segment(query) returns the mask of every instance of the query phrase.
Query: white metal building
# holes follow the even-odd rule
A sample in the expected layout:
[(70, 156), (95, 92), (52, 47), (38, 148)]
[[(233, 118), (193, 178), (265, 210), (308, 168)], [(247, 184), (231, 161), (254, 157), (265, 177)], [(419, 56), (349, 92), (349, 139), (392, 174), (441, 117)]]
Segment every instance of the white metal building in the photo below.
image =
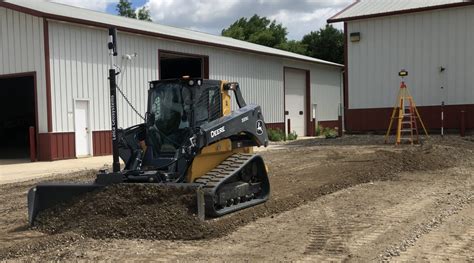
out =
[(466, 129), (474, 129), (474, 47), (474, 2), (458, 0), (380, 0), (376, 1), (362, 0), (354, 3), (327, 21), (330, 22), (344, 22), (346, 38), (346, 81), (344, 98), (345, 114), (345, 128), (350, 131), (387, 130), (391, 110), (395, 103), (400, 80), (397, 73), (403, 68), (409, 72), (406, 82), (416, 102), (422, 118), (429, 128), (438, 129), (441, 125), (441, 105), (444, 101), (444, 128), (459, 129), (464, 121)]
[[(11, 136), (12, 132), (18, 137), (13, 145), (2, 146), (1, 152), (13, 153), (12, 149), (23, 143), (29, 126), (33, 126), (35, 131), (30, 132), (30, 155), (41, 160), (54, 160), (86, 155), (102, 155), (111, 153), (110, 136), (110, 117), (107, 75), (108, 71), (107, 28), (115, 25), (119, 32), (119, 65), (124, 73), (119, 77), (119, 84), (131, 101), (142, 114), (146, 112), (147, 81), (188, 75), (199, 77), (240, 82), (245, 100), (261, 105), (269, 127), (295, 131), (300, 135), (311, 135), (314, 131), (314, 120), (328, 126), (338, 126), (338, 111), (340, 107), (342, 84), (342, 65), (228, 38), (131, 19), (44, 1), (8, 0), (0, 2), (0, 88), (2, 103), (9, 100), (11, 112), (21, 112), (22, 117), (2, 113), (2, 136)], [(119, 127), (126, 127), (143, 122), (119, 96)], [(12, 118), (24, 120), (8, 128), (5, 123), (10, 122)], [(25, 102), (33, 107), (23, 110)]]

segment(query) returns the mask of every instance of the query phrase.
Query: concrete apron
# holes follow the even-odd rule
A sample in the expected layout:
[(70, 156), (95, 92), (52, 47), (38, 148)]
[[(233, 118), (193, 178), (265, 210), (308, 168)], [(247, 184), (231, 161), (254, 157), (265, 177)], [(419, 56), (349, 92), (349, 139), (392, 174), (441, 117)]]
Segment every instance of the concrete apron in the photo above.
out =
[(10, 164), (0, 164), (0, 185), (3, 184), (20, 182), (38, 178), (46, 177), (58, 174), (62, 174), (82, 171), (94, 169), (100, 169), (106, 166), (111, 167), (112, 160), (112, 156), (102, 156), (98, 157), (80, 158), (77, 159), (63, 160), (51, 162), (29, 162)]
[[(43, 178), (54, 175), (95, 169), (99, 169), (108, 166), (111, 170), (112, 156), (101, 156), (97, 157), (80, 158), (76, 159), (62, 160), (51, 162), (30, 162), (26, 161), (21, 163), (5, 164), (0, 163), (0, 185), (3, 184), (13, 183), (26, 181), (39, 178)], [(288, 142), (292, 141), (288, 141), (286, 142), (270, 143), (268, 147), (254, 147), (254, 152), (259, 152), (273, 150), (279, 150), (289, 148)], [(299, 137), (297, 140), (312, 139), (316, 137)]]

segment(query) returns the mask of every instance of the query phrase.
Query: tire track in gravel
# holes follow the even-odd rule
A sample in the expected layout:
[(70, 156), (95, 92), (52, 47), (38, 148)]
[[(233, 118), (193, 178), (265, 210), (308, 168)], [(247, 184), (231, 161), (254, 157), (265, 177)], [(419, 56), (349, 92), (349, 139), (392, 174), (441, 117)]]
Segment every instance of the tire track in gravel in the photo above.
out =
[(474, 261), (474, 209), (472, 204), (474, 195), (464, 197), (459, 197), (454, 200), (450, 201), (451, 205), (435, 217), (412, 230), (414, 234), (402, 241), (398, 247), (389, 249), (388, 253), (382, 258), (386, 260), (391, 258), (397, 261), (418, 261), (416, 260), (441, 261), (452, 260), (457, 262), (470, 261)]
[[(399, 242), (406, 236), (416, 233), (416, 227), (424, 224), (443, 211), (449, 210), (453, 206), (458, 207), (466, 201), (472, 191), (469, 186), (471, 175), (469, 179), (469, 173), (457, 173), (459, 169), (450, 169), (443, 171), (431, 172), (429, 177), (414, 181), (411, 174), (405, 174), (400, 182), (404, 184), (398, 185), (392, 182), (380, 182), (373, 184), (360, 185), (353, 195), (343, 192), (350, 192), (354, 189), (346, 189), (331, 195), (339, 200), (340, 205), (346, 203), (346, 206), (332, 206), (321, 211), (315, 219), (316, 223), (308, 234), (312, 238), (307, 248), (303, 261), (353, 261), (377, 260), (378, 256), (382, 254), (387, 244)], [(460, 238), (466, 241), (454, 244), (452, 249), (447, 249), (445, 255), (456, 254), (460, 247), (472, 245), (472, 239), (467, 238), (468, 232), (465, 237)], [(440, 178), (448, 174), (455, 174), (468, 179), (466, 185), (460, 184), (458, 180), (450, 178), (446, 181), (439, 180), (431, 180), (431, 175)], [(347, 207), (348, 202), (350, 205), (351, 198), (357, 200), (359, 207)], [(434, 240), (443, 241), (442, 236), (435, 236)], [(378, 260), (386, 260), (390, 257), (383, 257)], [(391, 205), (392, 200), (396, 200), (396, 204)], [(474, 222), (470, 222), (471, 230)], [(363, 210), (370, 207), (368, 211)], [(430, 185), (426, 185), (429, 181)]]
[[(388, 224), (397, 226), (400, 222), (409, 221), (420, 211), (424, 209), (435, 200), (424, 200), (430, 191), (425, 191), (417, 196), (419, 198), (408, 198), (400, 200), (402, 204), (383, 209), (379, 208), (367, 218), (362, 220), (351, 218), (351, 214), (356, 214), (358, 211), (346, 210), (341, 209), (338, 213), (326, 209), (321, 211), (316, 221), (319, 221), (308, 234), (312, 239), (305, 252), (306, 256), (302, 261), (342, 261), (351, 258), (352, 254), (359, 254), (367, 247), (374, 246), (379, 238), (391, 230), (394, 226), (387, 227)], [(369, 189), (371, 184), (360, 186)]]
[(350, 224), (347, 230), (354, 229), (356, 230), (348, 241), (348, 246), (350, 251), (358, 251), (362, 248), (374, 243), (382, 236), (392, 229), (386, 224), (395, 225), (408, 221), (417, 215), (417, 213), (427, 208), (436, 201), (426, 198), (429, 194), (428, 191), (424, 191), (416, 196), (418, 198), (408, 198), (400, 200), (402, 203), (388, 208), (375, 211), (371, 225), (364, 222), (360, 222), (360, 225), (354, 225)]
[[(457, 165), (458, 154), (469, 155), (455, 149), (449, 152), (448, 166), (438, 159), (446, 158), (446, 154), (438, 158), (438, 147), (421, 152), (413, 148), (420, 158), (399, 160), (397, 151), (391, 149), (378, 152), (371, 148), (363, 147), (344, 147), (344, 159), (334, 156), (338, 161), (329, 160), (331, 156), (320, 158), (323, 154), (317, 153), (319, 166), (308, 165), (303, 173), (293, 170), (299, 168), (299, 161), (311, 162), (310, 155), (318, 149), (296, 148), (289, 151), (267, 152), (267, 156), (275, 173), (271, 178), (275, 183), (273, 189), (278, 191), (272, 200), (263, 205), (216, 220), (227, 223), (226, 228), (232, 228), (234, 223), (239, 225), (231, 234), (218, 239), (187, 242), (179, 241), (144, 240), (99, 240), (91, 239), (71, 240), (69, 244), (64, 244), (62, 237), (55, 240), (61, 244), (51, 242), (51, 246), (30, 251), (18, 260), (26, 260), (39, 259), (53, 261), (101, 260), (140, 261), (163, 259), (174, 261), (292, 261), (304, 260), (311, 261), (341, 261), (345, 260), (364, 262), (377, 259), (386, 247), (401, 241), (412, 228), (437, 212), (437, 202), (445, 200), (446, 191), (453, 193), (469, 189), (464, 185), (467, 180), (464, 175), (458, 182), (452, 178), (456, 171), (444, 168)], [(397, 176), (403, 164), (409, 167), (410, 174), (405, 174), (401, 179)], [(317, 183), (323, 186), (330, 183), (329, 190), (323, 189), (316, 191), (309, 186)], [(340, 176), (341, 180), (334, 182), (329, 180), (334, 176)], [(370, 156), (361, 156), (361, 152), (370, 150)], [(294, 181), (296, 186), (288, 187), (288, 181)], [(446, 202), (441, 202), (440, 208), (447, 206)], [(413, 216), (408, 212), (403, 210), (413, 210)], [(31, 244), (23, 241), (20, 245)], [(356, 183), (366, 183), (352, 187)], [(380, 156), (387, 158), (379, 161)]]

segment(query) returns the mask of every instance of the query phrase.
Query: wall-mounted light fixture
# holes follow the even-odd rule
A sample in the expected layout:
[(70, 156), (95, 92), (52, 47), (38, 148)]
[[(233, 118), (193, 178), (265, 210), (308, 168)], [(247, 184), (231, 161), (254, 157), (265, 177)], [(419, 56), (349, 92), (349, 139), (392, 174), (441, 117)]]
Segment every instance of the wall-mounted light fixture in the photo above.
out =
[(353, 42), (359, 42), (360, 40), (360, 32), (352, 32), (354, 33), (350, 33), (350, 41)]

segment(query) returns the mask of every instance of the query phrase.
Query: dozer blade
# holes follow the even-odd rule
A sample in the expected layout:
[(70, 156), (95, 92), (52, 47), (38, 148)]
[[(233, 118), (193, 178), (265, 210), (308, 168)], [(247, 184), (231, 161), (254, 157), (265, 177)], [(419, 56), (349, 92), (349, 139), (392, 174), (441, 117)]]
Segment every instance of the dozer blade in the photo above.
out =
[(60, 203), (66, 202), (76, 197), (92, 191), (104, 188), (106, 186), (100, 184), (92, 183), (87, 184), (81, 183), (43, 183), (37, 185), (29, 190), (27, 199), (28, 205), (28, 220), (30, 225), (33, 225), (35, 219), (39, 212), (52, 207)]

